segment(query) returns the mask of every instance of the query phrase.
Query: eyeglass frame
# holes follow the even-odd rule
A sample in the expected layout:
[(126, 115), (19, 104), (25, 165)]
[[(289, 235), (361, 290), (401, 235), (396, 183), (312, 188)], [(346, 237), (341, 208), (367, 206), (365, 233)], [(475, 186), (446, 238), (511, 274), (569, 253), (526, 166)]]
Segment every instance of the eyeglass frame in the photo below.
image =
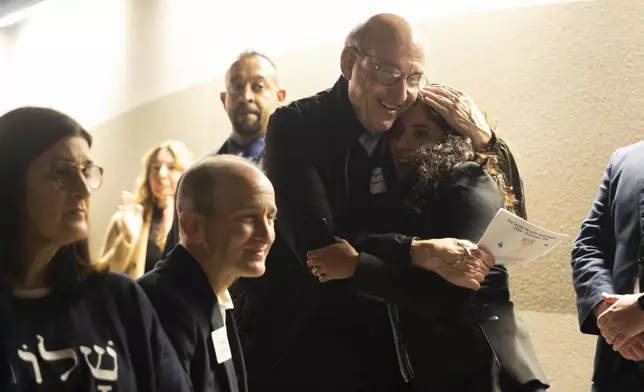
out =
[[(80, 174), (88, 188), (92, 191), (94, 191), (100, 188), (103, 182), (104, 169), (100, 166), (93, 163), (88, 163), (84, 165), (79, 165), (73, 162), (62, 160), (55, 162), (51, 164), (50, 171), (54, 180), (58, 185), (60, 187), (69, 187), (69, 183), (59, 177), (61, 176), (57, 174), (55, 169), (57, 165), (64, 164), (70, 166), (74, 166), (78, 174)], [(99, 180), (97, 186), (93, 186), (89, 180), (88, 175), (85, 174), (84, 170), (87, 169), (94, 169), (94, 168), (98, 169), (99, 176)]]
[[(389, 87), (395, 85), (404, 79), (408, 89), (416, 89), (420, 90), (428, 85), (429, 81), (427, 77), (422, 73), (416, 73), (406, 76), (397, 66), (390, 65), (393, 69), (399, 73), (399, 75), (394, 77), (394, 82), (390, 83), (383, 83), (380, 76), (383, 71), (379, 64), (380, 60), (369, 54), (364, 51), (356, 46), (349, 47), (358, 55), (362, 56), (370, 61), (371, 64), (376, 72), (376, 77), (379, 83), (385, 86)], [(421, 78), (421, 79), (417, 85), (410, 84), (409, 79), (417, 76)], [(424, 79), (426, 83), (422, 84), (422, 79)]]

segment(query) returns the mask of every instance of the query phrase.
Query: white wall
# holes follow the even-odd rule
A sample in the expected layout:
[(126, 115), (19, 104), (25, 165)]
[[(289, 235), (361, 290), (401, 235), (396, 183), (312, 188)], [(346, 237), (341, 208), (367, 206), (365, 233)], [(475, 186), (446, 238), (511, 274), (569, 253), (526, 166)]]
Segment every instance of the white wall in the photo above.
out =
[(124, 109), (126, 88), (126, 0), (49, 0), (52, 2), (39, 7), (30, 18), (19, 25), (7, 29), (8, 42), (0, 74), (4, 75), (0, 89), (0, 110), (4, 110), (23, 105), (39, 105), (52, 106), (70, 113), (83, 122), (91, 124)]
[[(305, 11), (314, 17), (292, 18), (304, 3), (296, 0), (249, 0), (241, 6), (234, 2), (211, 0), (47, 0), (18, 25), (0, 30), (0, 113), (20, 105), (37, 105), (52, 106), (69, 113), (90, 128), (116, 115), (164, 95), (211, 79), (223, 73), (234, 56), (245, 48), (253, 48), (274, 56), (341, 40), (354, 24), (375, 13), (382, 12), (398, 13), (413, 21), (449, 17), (454, 15), (562, 2), (555, 0), (433, 0), (420, 2), (416, 0), (373, 0), (368, 2), (330, 1), (305, 6)], [(316, 70), (302, 70), (313, 74)]]

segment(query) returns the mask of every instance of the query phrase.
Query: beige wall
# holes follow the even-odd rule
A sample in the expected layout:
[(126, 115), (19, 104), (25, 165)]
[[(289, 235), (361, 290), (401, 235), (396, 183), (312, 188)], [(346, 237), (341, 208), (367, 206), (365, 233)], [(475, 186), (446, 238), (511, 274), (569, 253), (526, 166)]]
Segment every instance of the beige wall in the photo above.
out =
[[(535, 2), (529, 7), (509, 7), (465, 13), (441, 8), (439, 12), (403, 1), (409, 9), (399, 11), (420, 20), (418, 27), (428, 48), (428, 76), (431, 81), (450, 84), (468, 91), (496, 122), (499, 135), (509, 142), (518, 161), (527, 192), (530, 221), (570, 235), (570, 240), (546, 258), (523, 267), (511, 267), (512, 294), (530, 330), (538, 354), (556, 392), (589, 391), (594, 339), (578, 332), (569, 264), (569, 246), (596, 192), (607, 159), (615, 148), (644, 138), (644, 46), (644, 3), (636, 0), (572, 2)], [(97, 68), (109, 68), (110, 79), (99, 82), (96, 89), (102, 100), (92, 97), (86, 86), (72, 88), (85, 100), (69, 95), (59, 102), (33, 86), (34, 95), (22, 94), (18, 100), (3, 98), (0, 103), (7, 107), (32, 100), (64, 108), (90, 125), (96, 138), (94, 155), (106, 168), (105, 186), (93, 196), (93, 249), (99, 246), (107, 220), (117, 206), (119, 191), (132, 188), (141, 154), (155, 143), (168, 138), (182, 138), (198, 156), (218, 147), (231, 130), (218, 98), (225, 66), (237, 51), (254, 46), (274, 57), (291, 100), (330, 86), (337, 77), (341, 37), (362, 14), (340, 20), (326, 38), (294, 21), (281, 23), (278, 32), (235, 36), (221, 27), (198, 27), (205, 19), (180, 23), (179, 3), (142, 0), (135, 5), (124, 1), (118, 9), (101, 0), (104, 7), (111, 7), (112, 15), (125, 14), (123, 48), (109, 46), (111, 55), (89, 48)], [(384, 10), (379, 3), (365, 15)], [(108, 65), (115, 55), (119, 59), (117, 68)], [(319, 18), (330, 18), (330, 5), (324, 13)], [(301, 31), (306, 39), (294, 37)]]

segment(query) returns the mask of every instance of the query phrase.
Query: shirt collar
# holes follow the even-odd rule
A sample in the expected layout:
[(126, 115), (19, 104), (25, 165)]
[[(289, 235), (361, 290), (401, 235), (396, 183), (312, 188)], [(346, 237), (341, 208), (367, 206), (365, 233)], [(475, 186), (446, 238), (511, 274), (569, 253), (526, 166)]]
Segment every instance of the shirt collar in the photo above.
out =
[(236, 142), (231, 136), (227, 141), (227, 152), (228, 154), (240, 156), (248, 159), (256, 163), (260, 160), (264, 149), (265, 141), (265, 136), (260, 136), (248, 145), (244, 146)]
[(226, 310), (232, 310), (234, 307), (232, 299), (228, 290), (226, 289), (224, 293), (223, 297), (221, 297), (215, 293), (217, 299), (219, 310), (221, 314), (223, 324), (226, 325)]
[(372, 156), (380, 141), (382, 137), (382, 133), (373, 134), (365, 131), (359, 138), (359, 141), (366, 151), (370, 157)]
[(217, 300), (220, 307), (223, 311), (228, 310), (230, 310), (234, 308), (234, 306), (232, 298), (228, 290), (226, 289), (222, 298), (218, 294), (217, 296)]

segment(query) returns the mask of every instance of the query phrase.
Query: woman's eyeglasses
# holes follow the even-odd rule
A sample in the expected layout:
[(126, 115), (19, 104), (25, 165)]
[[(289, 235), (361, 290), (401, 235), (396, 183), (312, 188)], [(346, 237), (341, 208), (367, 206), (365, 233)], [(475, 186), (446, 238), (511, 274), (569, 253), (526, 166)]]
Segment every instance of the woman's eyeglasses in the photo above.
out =
[(51, 168), (51, 172), (56, 182), (62, 187), (67, 187), (74, 183), (78, 178), (79, 173), (82, 174), (87, 185), (91, 190), (96, 190), (101, 186), (103, 178), (103, 168), (97, 165), (90, 163), (81, 166), (72, 162), (58, 161), (53, 164)]

